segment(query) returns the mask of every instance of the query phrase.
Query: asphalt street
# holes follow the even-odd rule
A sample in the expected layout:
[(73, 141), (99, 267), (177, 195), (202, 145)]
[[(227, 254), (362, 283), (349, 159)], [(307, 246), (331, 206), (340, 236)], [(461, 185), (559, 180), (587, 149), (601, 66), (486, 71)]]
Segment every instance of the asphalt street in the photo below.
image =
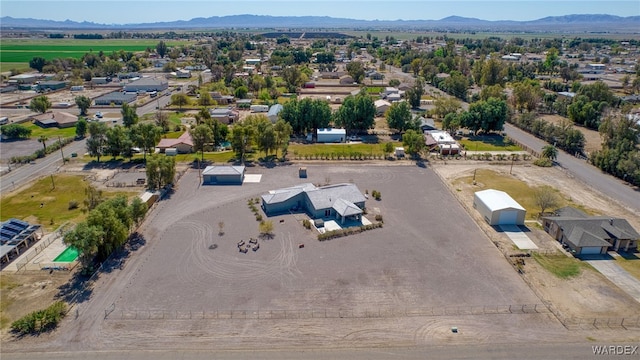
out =
[[(640, 192), (616, 178), (601, 171), (584, 160), (577, 158), (559, 149), (557, 157), (556, 163), (563, 168), (578, 180), (591, 187), (601, 192), (631, 211), (636, 213), (640, 213)], [(505, 124), (505, 130), (508, 136), (534, 150), (540, 151), (547, 143), (525, 132), (510, 124)]]

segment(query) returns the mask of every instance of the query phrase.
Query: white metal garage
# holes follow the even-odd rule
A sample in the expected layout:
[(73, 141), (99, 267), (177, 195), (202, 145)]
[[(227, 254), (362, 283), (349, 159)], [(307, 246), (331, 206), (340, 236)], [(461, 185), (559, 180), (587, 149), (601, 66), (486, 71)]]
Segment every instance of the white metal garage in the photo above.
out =
[(491, 225), (523, 225), (526, 213), (525, 209), (506, 193), (502, 191), (491, 189), (480, 191), (475, 193), (473, 206), (478, 210), (485, 220)]

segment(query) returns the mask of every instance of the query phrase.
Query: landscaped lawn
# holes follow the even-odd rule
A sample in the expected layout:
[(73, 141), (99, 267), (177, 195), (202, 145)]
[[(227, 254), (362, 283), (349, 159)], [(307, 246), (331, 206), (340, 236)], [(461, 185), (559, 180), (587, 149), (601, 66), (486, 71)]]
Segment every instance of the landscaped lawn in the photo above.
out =
[(468, 151), (521, 151), (522, 149), (518, 146), (509, 142), (505, 142), (504, 137), (496, 134), (489, 135), (472, 136), (468, 138), (459, 141), (464, 147)]
[(640, 259), (634, 255), (615, 256), (615, 258), (618, 265), (628, 272), (637, 279), (640, 280)]
[(588, 265), (573, 257), (569, 257), (563, 254), (548, 255), (544, 255), (534, 252), (533, 257), (543, 268), (560, 278), (570, 278), (579, 275), (584, 267), (588, 267)]
[[(342, 156), (349, 156), (349, 154), (359, 154), (379, 156), (384, 155), (383, 150), (383, 144), (375, 144), (353, 143), (351, 144), (293, 144), (289, 145), (288, 151), (290, 155), (305, 156), (321, 154), (334, 154)], [(398, 142), (393, 142), (394, 149), (397, 146), (403, 146)]]
[[(522, 206), (527, 210), (526, 219), (532, 220), (536, 220), (541, 208), (536, 203), (533, 193), (533, 188), (526, 183), (511, 176), (501, 174), (497, 172), (487, 169), (477, 169), (475, 178), (478, 190), (494, 189), (506, 192)], [(589, 214), (594, 214), (593, 210), (587, 209), (569, 200), (564, 198), (560, 192), (556, 190), (561, 202), (558, 207), (569, 206), (578, 208)], [(455, 180), (469, 184), (473, 183), (473, 175)]]
[[(86, 215), (81, 210), (85, 194), (85, 188), (88, 186), (83, 177), (63, 174), (58, 174), (51, 176), (47, 176), (37, 181), (30, 187), (17, 193), (2, 197), (0, 204), (2, 211), (0, 218), (3, 222), (11, 217), (42, 225), (46, 230), (53, 230), (67, 221), (78, 222), (84, 219)], [(131, 192), (104, 192), (105, 197), (111, 197), (121, 194), (128, 196), (132, 196), (136, 194)], [(70, 201), (78, 201), (78, 207), (74, 209), (69, 209)]]
[(49, 143), (52, 143), (56, 141), (58, 136), (62, 138), (71, 137), (75, 137), (76, 131), (75, 127), (63, 128), (51, 127), (53, 128), (43, 128), (33, 123), (24, 123), (22, 125), (31, 130), (31, 138), (36, 139), (43, 135), (49, 138)]

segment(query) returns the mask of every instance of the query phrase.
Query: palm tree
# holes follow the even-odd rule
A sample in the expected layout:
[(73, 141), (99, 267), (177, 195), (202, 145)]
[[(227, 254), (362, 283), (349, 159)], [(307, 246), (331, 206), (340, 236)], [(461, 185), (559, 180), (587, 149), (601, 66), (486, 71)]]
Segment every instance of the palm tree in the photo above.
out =
[(542, 156), (551, 160), (556, 160), (558, 152), (557, 148), (553, 145), (547, 145), (543, 147), (542, 152)]
[(42, 143), (45, 152), (46, 154), (46, 142), (48, 139), (49, 138), (44, 135), (42, 135), (38, 138), (38, 142)]

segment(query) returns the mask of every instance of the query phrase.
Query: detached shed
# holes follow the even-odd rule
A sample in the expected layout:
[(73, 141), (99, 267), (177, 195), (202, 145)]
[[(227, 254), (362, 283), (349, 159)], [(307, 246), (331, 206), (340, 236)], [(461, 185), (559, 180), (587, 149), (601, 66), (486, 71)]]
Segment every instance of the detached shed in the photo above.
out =
[(490, 225), (523, 225), (526, 213), (526, 210), (505, 192), (491, 189), (475, 192), (473, 206), (477, 210)]
[(223, 185), (233, 184), (240, 185), (243, 183), (245, 170), (245, 166), (207, 166), (202, 173), (203, 177), (203, 185), (212, 185), (216, 184)]

